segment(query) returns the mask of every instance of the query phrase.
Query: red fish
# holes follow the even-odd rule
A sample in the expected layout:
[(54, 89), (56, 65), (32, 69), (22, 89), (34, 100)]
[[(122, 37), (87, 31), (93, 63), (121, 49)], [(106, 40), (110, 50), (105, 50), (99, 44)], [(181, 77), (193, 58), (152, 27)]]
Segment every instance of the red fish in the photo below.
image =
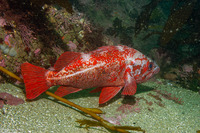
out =
[(90, 92), (96, 92), (101, 91), (99, 99), (99, 104), (102, 104), (108, 101), (112, 98), (122, 89), (122, 95), (132, 95), (136, 93), (137, 83), (140, 83), (146, 81), (160, 70), (157, 64), (147, 57), (140, 52), (134, 49), (127, 46), (121, 45), (116, 46), (105, 46), (101, 47), (96, 50), (87, 53), (67, 52), (63, 53), (58, 59), (54, 66), (54, 71), (47, 70), (43, 68), (27, 63), (22, 63), (21, 70), (25, 85), (26, 89), (26, 95), (27, 99), (33, 99), (37, 97), (51, 87), (51, 86), (60, 85), (58, 89), (55, 94), (62, 97), (68, 94), (80, 91), (81, 90), (89, 88), (96, 87), (95, 89)]

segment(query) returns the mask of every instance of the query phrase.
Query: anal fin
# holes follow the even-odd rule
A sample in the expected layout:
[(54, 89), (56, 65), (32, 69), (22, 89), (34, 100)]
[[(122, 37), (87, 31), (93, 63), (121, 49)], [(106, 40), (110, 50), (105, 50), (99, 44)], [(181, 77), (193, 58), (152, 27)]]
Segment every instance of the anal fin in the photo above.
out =
[(82, 90), (82, 89), (71, 87), (61, 86), (56, 90), (55, 94), (61, 97), (62, 97), (69, 94), (77, 92), (81, 90)]

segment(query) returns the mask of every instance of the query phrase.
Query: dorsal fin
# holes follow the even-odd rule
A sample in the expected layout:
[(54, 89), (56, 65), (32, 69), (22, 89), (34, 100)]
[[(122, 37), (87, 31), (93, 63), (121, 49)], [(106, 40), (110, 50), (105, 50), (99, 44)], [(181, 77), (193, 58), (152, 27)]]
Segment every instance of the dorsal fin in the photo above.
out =
[(73, 61), (77, 60), (82, 55), (80, 53), (67, 51), (68, 52), (63, 53), (58, 59), (54, 65), (54, 69), (57, 71), (61, 71), (60, 70), (65, 67)]

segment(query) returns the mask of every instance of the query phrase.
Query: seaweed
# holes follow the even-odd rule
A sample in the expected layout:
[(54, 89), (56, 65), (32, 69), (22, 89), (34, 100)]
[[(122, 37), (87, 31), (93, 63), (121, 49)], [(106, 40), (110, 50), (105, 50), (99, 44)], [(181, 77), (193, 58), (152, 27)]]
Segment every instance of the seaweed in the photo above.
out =
[[(179, 97), (173, 96), (171, 95), (173, 94), (166, 92), (168, 91), (163, 92), (160, 90), (156, 90), (156, 89), (152, 91), (157, 92), (155, 93), (159, 94), (164, 98), (170, 100), (171, 100), (176, 103), (182, 105), (183, 105), (184, 101), (182, 101), (182, 99), (177, 98)], [(156, 104), (160, 105), (162, 104), (158, 103)]]
[(56, 99), (65, 103), (76, 108), (89, 115), (94, 119), (98, 121), (96, 122), (97, 121), (83, 120), (77, 120), (78, 124), (79, 122), (81, 127), (81, 125), (86, 125), (86, 129), (87, 128), (91, 126), (96, 126), (98, 125), (106, 128), (107, 129), (114, 131), (117, 131), (123, 133), (127, 133), (129, 132), (125, 130), (132, 130), (146, 132), (139, 127), (125, 126), (126, 127), (115, 126), (106, 120), (101, 117), (97, 115), (95, 111), (91, 111), (86, 108), (80, 106), (72, 102), (68, 101), (68, 100), (58, 96), (48, 91), (45, 92), (45, 93), (50, 96), (55, 98)]
[(80, 125), (81, 128), (84, 124), (86, 126), (84, 128), (88, 130), (89, 127), (97, 127), (102, 125), (97, 121), (88, 120), (84, 119), (85, 120), (79, 120), (79, 119), (75, 122), (78, 122)]
[(137, 36), (140, 32), (141, 30), (146, 29), (148, 28), (149, 22), (152, 12), (157, 6), (161, 0), (152, 0), (148, 5), (144, 6), (144, 9), (143, 10), (137, 18), (135, 26), (135, 36)]
[(174, 36), (183, 26), (186, 22), (190, 16), (193, 10), (195, 3), (196, 2), (189, 2), (178, 8), (177, 10), (173, 9), (174, 10), (176, 11), (172, 12), (168, 18), (167, 22), (166, 22), (162, 32), (161, 34), (160, 41), (160, 45), (162, 46), (166, 46)]
[[(93, 127), (96, 126), (94, 127), (103, 126), (102, 123), (98, 122), (99, 121), (85, 120), (79, 120), (75, 121), (78, 122), (82, 128), (83, 125), (85, 125), (84, 129), (85, 128), (88, 130), (89, 127)], [(113, 126), (113, 130), (116, 131), (123, 133), (127, 133), (129, 132), (125, 130), (127, 130), (140, 131), (144, 133), (146, 131), (143, 130), (139, 127), (125, 126)]]
[(113, 23), (112, 27), (111, 27), (106, 30), (106, 34), (109, 35), (116, 37), (119, 37), (120, 39), (120, 43), (127, 44), (131, 44), (132, 42), (132, 36), (131, 36), (133, 32), (134, 27), (132, 26), (127, 26), (129, 27), (123, 26), (122, 20), (118, 18), (115, 18), (113, 21)]
[(156, 99), (157, 100), (162, 101), (162, 99), (158, 96), (160, 95), (155, 95), (151, 93), (148, 93), (147, 95), (152, 97)]

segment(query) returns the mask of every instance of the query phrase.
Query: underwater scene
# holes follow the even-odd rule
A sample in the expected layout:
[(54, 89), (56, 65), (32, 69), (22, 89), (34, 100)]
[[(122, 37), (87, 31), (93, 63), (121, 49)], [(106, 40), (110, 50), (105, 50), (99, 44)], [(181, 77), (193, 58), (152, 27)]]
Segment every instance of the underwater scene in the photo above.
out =
[(200, 133), (200, 0), (0, 0), (0, 133), (7, 133), (118, 133)]

